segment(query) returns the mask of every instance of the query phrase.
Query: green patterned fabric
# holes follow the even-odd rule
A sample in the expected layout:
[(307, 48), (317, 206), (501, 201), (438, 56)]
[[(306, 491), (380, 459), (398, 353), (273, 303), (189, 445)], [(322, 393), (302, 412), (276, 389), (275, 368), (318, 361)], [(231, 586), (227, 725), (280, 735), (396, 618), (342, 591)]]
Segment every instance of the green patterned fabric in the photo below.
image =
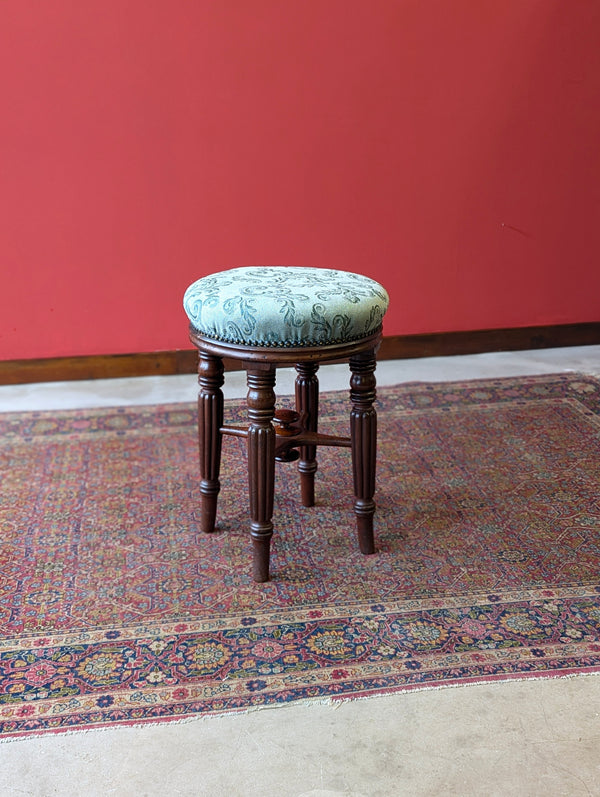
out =
[(364, 276), (339, 270), (286, 266), (256, 266), (235, 268), (207, 276), (191, 284), (184, 296), (184, 308), (194, 329), (204, 336), (222, 342), (235, 344), (274, 347), (294, 347), (337, 344), (358, 340), (375, 332), (380, 328), (389, 303), (388, 293), (380, 284)]

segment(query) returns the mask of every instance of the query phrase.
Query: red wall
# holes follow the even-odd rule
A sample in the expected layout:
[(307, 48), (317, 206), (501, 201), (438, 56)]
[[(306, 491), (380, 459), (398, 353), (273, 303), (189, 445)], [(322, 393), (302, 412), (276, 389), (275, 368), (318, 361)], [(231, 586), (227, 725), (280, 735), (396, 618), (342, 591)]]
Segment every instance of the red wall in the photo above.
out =
[(194, 0), (2, 0), (0, 7), (0, 165), (0, 359), (160, 350), (189, 346), (180, 296), (193, 278), (232, 265), (280, 263), (338, 266), (377, 277), (388, 287), (393, 303), (384, 329), (387, 335), (600, 320), (600, 2), (591, 0)]

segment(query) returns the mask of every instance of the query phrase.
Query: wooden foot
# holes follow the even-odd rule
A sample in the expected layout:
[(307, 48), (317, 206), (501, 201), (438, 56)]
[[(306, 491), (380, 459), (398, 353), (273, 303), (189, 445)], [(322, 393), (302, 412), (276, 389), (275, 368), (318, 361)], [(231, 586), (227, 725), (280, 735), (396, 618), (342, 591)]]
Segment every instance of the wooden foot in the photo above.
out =
[(251, 522), (250, 529), (253, 542), (253, 579), (258, 582), (266, 582), (269, 578), (270, 542), (273, 531), (272, 521), (274, 489), (275, 447), (275, 429), (272, 422), (275, 410), (275, 370), (272, 365), (260, 370), (248, 370), (247, 377), (248, 389), (247, 400), (249, 424), (247, 440)]
[(355, 500), (354, 509), (357, 520), (357, 528), (360, 551), (365, 554), (375, 553), (373, 529), (374, 501), (376, 465), (377, 416), (374, 404), (376, 393), (375, 367), (376, 363), (375, 350), (350, 357), (351, 381), (351, 444)]
[(203, 532), (208, 533), (214, 531), (216, 518), (217, 500), (220, 489), (219, 479), (222, 437), (220, 430), (223, 424), (223, 394), (221, 388), (223, 384), (223, 364), (221, 358), (201, 352), (199, 360), (198, 377), (200, 388), (198, 398), (198, 426), (201, 504), (201, 517), (200, 524)]
[[(303, 426), (306, 431), (316, 433), (318, 428), (318, 413), (319, 385), (317, 376), (318, 364), (313, 362), (296, 364), (295, 398), (297, 411), (303, 419)], [(301, 494), (301, 503), (307, 508), (315, 505), (315, 475), (317, 471), (316, 446), (312, 445), (299, 446), (300, 456), (298, 468), (300, 474)]]

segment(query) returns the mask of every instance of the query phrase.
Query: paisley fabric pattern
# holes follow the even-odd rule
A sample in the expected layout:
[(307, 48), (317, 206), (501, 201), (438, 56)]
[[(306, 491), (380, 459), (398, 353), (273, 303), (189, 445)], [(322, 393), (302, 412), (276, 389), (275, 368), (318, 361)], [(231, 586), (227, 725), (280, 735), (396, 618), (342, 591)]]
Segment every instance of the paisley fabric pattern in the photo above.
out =
[[(525, 677), (547, 677), (600, 671), (600, 382), (584, 375), (563, 375), (379, 388), (378, 510), (375, 517), (376, 555), (364, 557), (357, 549), (352, 511), (352, 480), (349, 450), (325, 448), (318, 451), (317, 507), (300, 506), (297, 469), (288, 463), (277, 468), (271, 583), (257, 585), (251, 578), (245, 441), (227, 437), (216, 533), (205, 536), (198, 526), (197, 408), (191, 404), (58, 412), (0, 414), (0, 735), (4, 737), (179, 718), (274, 705), (313, 698), (333, 700), (400, 690)], [(348, 424), (348, 391), (321, 395), (321, 429), (326, 432), (345, 434)], [(226, 419), (240, 425), (246, 418), (243, 402), (225, 402)]]
[(234, 268), (205, 277), (193, 283), (184, 294), (184, 308), (194, 329), (213, 340), (235, 344), (265, 347), (296, 347), (334, 344), (354, 341), (370, 335), (380, 328), (389, 303), (388, 294), (381, 285), (367, 277), (339, 270), (284, 266), (258, 266)]

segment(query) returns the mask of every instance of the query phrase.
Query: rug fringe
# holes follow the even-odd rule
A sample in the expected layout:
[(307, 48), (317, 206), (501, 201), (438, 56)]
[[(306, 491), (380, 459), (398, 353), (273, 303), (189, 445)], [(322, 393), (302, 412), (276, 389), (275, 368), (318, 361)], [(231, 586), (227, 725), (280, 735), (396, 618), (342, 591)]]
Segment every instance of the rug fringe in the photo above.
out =
[(371, 693), (309, 698), (285, 703), (274, 703), (227, 711), (190, 715), (183, 717), (166, 717), (159, 720), (133, 720), (90, 727), (48, 730), (0, 737), (0, 744), (15, 742), (22, 742), (33, 739), (42, 739), (49, 736), (75, 736), (83, 733), (104, 732), (122, 729), (139, 729), (170, 725), (178, 725), (219, 720), (236, 715), (248, 715), (269, 710), (293, 709), (298, 707), (309, 708), (326, 705), (335, 711), (345, 704), (361, 701), (372, 700), (409, 693), (439, 691), (451, 689), (466, 689), (472, 687), (498, 685), (517, 682), (581, 679), (600, 675), (600, 670), (584, 672), (550, 673), (542, 675), (515, 675), (510, 677), (488, 678), (477, 680), (436, 684), (418, 684), (387, 689)]
[(540, 675), (517, 674), (486, 678), (434, 684), (416, 684), (408, 686), (394, 687), (376, 692), (334, 697), (330, 699), (336, 709), (342, 704), (360, 700), (376, 699), (402, 693), (438, 691), (452, 689), (466, 689), (472, 687), (497, 685), (515, 682), (546, 681), (551, 681), (586, 678), (600, 675), (600, 669), (586, 672), (576, 671), (562, 673), (556, 672)]

